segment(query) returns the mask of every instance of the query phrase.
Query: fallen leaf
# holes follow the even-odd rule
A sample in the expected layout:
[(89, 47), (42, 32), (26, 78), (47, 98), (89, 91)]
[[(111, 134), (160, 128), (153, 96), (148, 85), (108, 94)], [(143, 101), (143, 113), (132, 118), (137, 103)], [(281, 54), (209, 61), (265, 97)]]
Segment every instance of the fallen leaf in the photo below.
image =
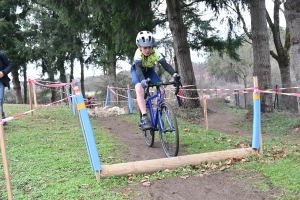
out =
[(191, 165), (192, 169), (199, 169), (199, 166), (197, 165), (192, 165), (192, 167)]
[(147, 187), (151, 185), (152, 184), (148, 181), (143, 183), (142, 184), (142, 185)]
[(226, 161), (227, 166), (228, 165), (231, 165), (232, 164), (232, 160), (228, 158)]
[(214, 164), (212, 164), (211, 167), (211, 169), (216, 169), (218, 167)]
[(180, 176), (181, 179), (186, 179), (190, 176), (187, 175), (185, 176)]
[(147, 179), (143, 179), (139, 182), (143, 182), (141, 183), (146, 182), (149, 180)]
[(222, 171), (223, 171), (227, 168), (225, 166), (221, 166), (220, 169)]

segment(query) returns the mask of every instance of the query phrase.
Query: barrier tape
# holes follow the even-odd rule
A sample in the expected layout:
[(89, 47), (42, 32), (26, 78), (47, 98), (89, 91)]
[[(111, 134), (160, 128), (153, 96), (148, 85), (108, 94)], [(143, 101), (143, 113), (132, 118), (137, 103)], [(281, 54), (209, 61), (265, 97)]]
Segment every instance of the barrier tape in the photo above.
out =
[[(265, 93), (278, 94), (291, 96), (300, 97), (300, 93), (287, 93), (279, 92), (277, 91), (295, 89), (300, 88), (300, 86), (296, 87), (275, 88), (273, 88), (264, 90), (260, 90), (256, 87), (244, 88), (235, 89), (231, 88), (227, 89), (228, 88), (222, 88), (202, 89), (186, 89), (186, 87), (191, 87), (195, 85), (185, 85), (185, 86), (179, 90), (184, 91), (193, 91), (212, 92), (222, 92), (224, 93), (212, 94), (207, 94), (197, 97), (191, 98), (193, 97), (188, 97), (181, 95), (178, 94), (177, 96), (183, 99), (200, 99), (214, 97), (221, 97), (225, 95), (243, 94), (252, 93), (255, 91), (262, 93)], [(107, 86), (113, 94), (121, 96), (125, 98), (129, 98), (128, 97), (118, 94), (114, 91), (113, 92), (112, 88), (117, 89), (122, 89), (122, 91), (129, 90), (126, 88), (111, 87)], [(168, 88), (168, 87), (164, 90), (168, 90), (173, 92), (174, 94), (175, 88)], [(222, 91), (234, 91), (225, 93)]]
[(28, 82), (31, 84), (35, 84), (43, 87), (47, 87), (51, 88), (58, 87), (69, 86), (75, 83), (75, 79), (74, 81), (73, 79), (71, 83), (57, 83), (49, 84), (45, 85), (40, 83), (33, 79), (28, 78)]
[(1, 122), (0, 120), (0, 124), (3, 124), (4, 123), (20, 117), (30, 113), (41, 109), (45, 107), (49, 107), (48, 106), (59, 104), (57, 103), (67, 100), (69, 98), (74, 97), (74, 95), (67, 97), (63, 99), (59, 100), (55, 102), (50, 103), (42, 106), (40, 106), (35, 109), (30, 110), (23, 113), (13, 115), (13, 116), (5, 118), (4, 120), (3, 118)]

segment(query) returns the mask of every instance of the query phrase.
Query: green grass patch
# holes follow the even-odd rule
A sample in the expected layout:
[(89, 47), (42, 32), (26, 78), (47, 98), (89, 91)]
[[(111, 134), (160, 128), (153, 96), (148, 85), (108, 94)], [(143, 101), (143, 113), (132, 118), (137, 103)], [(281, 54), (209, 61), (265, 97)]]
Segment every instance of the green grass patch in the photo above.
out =
[[(5, 130), (6, 145), (14, 199), (112, 199), (120, 197), (122, 195), (111, 191), (112, 188), (119, 187), (127, 183), (112, 178), (104, 179), (97, 183), (91, 168), (81, 128), (77, 116), (73, 115), (71, 109), (61, 106), (55, 107), (46, 107), (35, 112), (21, 117), (10, 121)], [(122, 149), (126, 149), (126, 146), (117, 142), (108, 132), (97, 125), (93, 129), (95, 138), (100, 155), (102, 164), (121, 162)], [(5, 105), (6, 113), (9, 116), (25, 112), (30, 109), (28, 105)], [(0, 178), (0, 199), (7, 199), (7, 195), (4, 178)], [(4, 177), (4, 172), (1, 158), (0, 167), (0, 177)], [(96, 124), (96, 121), (91, 120), (92, 124)]]
[[(271, 136), (278, 137), (284, 136), (287, 137), (293, 137), (296, 135), (290, 134), (292, 129), (299, 127), (300, 127), (299, 115), (298, 117), (296, 114), (290, 114), (283, 111), (279, 111), (277, 110), (273, 113), (269, 114), (265, 114), (261, 116), (261, 126), (262, 134), (266, 134)], [(242, 122), (238, 122), (233, 124), (234, 127), (237, 127), (245, 130), (249, 132), (252, 132), (253, 126), (253, 119), (249, 119)], [(249, 111), (244, 110), (240, 112), (239, 109), (234, 108), (230, 108), (232, 114), (233, 113), (239, 113), (238, 116), (244, 117), (247, 113)]]

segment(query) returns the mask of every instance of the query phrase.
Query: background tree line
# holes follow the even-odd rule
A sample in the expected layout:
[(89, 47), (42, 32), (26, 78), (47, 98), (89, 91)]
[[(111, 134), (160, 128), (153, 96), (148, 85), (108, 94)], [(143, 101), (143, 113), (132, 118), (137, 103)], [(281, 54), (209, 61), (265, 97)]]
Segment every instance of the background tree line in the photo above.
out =
[[(215, 0), (168, 0), (164, 1), (154, 0), (139, 1), (135, 0), (71, 0), (67, 1), (55, 0), (0, 0), (1, 11), (0, 16), (0, 32), (3, 39), (0, 44), (0, 49), (6, 53), (14, 63), (14, 69), (12, 73), (14, 89), (16, 96), (16, 103), (26, 103), (27, 67), (28, 63), (35, 63), (37, 68), (41, 69), (43, 75), (47, 75), (49, 81), (54, 82), (57, 75), (61, 82), (67, 82), (74, 78), (74, 62), (79, 60), (81, 68), (81, 92), (85, 95), (84, 76), (84, 69), (91, 67), (101, 68), (103, 72), (108, 78), (109, 86), (115, 86), (117, 80), (116, 76), (117, 60), (124, 60), (131, 63), (136, 46), (134, 42), (137, 32), (141, 30), (149, 30), (155, 32), (158, 28), (168, 30), (170, 35), (166, 34), (159, 44), (175, 51), (173, 57), (175, 68), (181, 73), (183, 85), (189, 85), (191, 89), (197, 89), (191, 58), (190, 50), (204, 52), (212, 58), (217, 54), (223, 56), (219, 63), (212, 63), (210, 58), (207, 63), (213, 73), (223, 71), (223, 68), (244, 80), (257, 75), (259, 82), (259, 89), (267, 89), (272, 88), (272, 76), (270, 60), (270, 54), (278, 63), (280, 74), (280, 81), (283, 87), (291, 86), (292, 81), (299, 82), (300, 73), (298, 68), (299, 40), (298, 32), (300, 25), (297, 10), (300, 6), (297, 0), (274, 0), (274, 15), (270, 16), (266, 10), (265, 1), (243, 0), (231, 0), (227, 1)], [(272, 94), (262, 94), (262, 111), (272, 111)], [(226, 37), (222, 36), (219, 30), (211, 25), (216, 19), (228, 25)], [(282, 95), (285, 109), (296, 109), (293, 102), (297, 99)], [(187, 100), (185, 105), (189, 108), (200, 107), (200, 101), (195, 98)], [(248, 48), (247, 52), (251, 52), (253, 56), (252, 62), (240, 57), (243, 48)], [(279, 24), (279, 12), (284, 12), (287, 27), (283, 30)], [(251, 15), (251, 28), (247, 27), (242, 14), (247, 12)], [(184, 95), (191, 97), (198, 97), (197, 90), (187, 90)], [(19, 77), (23, 77), (24, 87), (24, 94), (22, 95)], [(208, 12), (213, 12), (212, 18), (206, 20), (204, 15)], [(158, 9), (162, 4), (166, 4), (166, 10), (162, 12)], [(52, 101), (55, 101), (55, 91), (52, 91)], [(244, 30), (242, 34), (237, 32), (241, 27)], [(274, 46), (268, 44), (272, 39)], [(225, 64), (227, 59), (230, 64)], [(283, 92), (294, 92), (290, 90)]]

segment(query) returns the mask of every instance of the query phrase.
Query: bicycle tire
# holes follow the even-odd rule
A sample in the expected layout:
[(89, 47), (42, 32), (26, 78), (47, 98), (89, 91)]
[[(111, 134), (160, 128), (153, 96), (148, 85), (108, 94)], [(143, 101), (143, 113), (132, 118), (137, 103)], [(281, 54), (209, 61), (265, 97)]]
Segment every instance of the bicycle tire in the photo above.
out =
[[(168, 103), (165, 102), (160, 105), (160, 113), (162, 121), (162, 124), (159, 125), (159, 128), (160, 138), (163, 150), (167, 157), (174, 157), (178, 155), (179, 149), (179, 134), (176, 116), (172, 108)], [(165, 132), (162, 132), (164, 128)], [(165, 127), (160, 127), (163, 126)]]
[[(153, 129), (149, 129), (151, 130), (142, 130), (142, 135), (143, 133), (144, 140), (147, 145), (147, 146), (152, 147), (154, 143), (154, 141), (155, 133)], [(149, 107), (147, 107), (146, 110), (148, 116), (149, 116), (151, 120), (152, 122), (152, 118), (150, 114)], [(142, 116), (142, 115), (141, 111), (140, 114), (140, 120)]]

